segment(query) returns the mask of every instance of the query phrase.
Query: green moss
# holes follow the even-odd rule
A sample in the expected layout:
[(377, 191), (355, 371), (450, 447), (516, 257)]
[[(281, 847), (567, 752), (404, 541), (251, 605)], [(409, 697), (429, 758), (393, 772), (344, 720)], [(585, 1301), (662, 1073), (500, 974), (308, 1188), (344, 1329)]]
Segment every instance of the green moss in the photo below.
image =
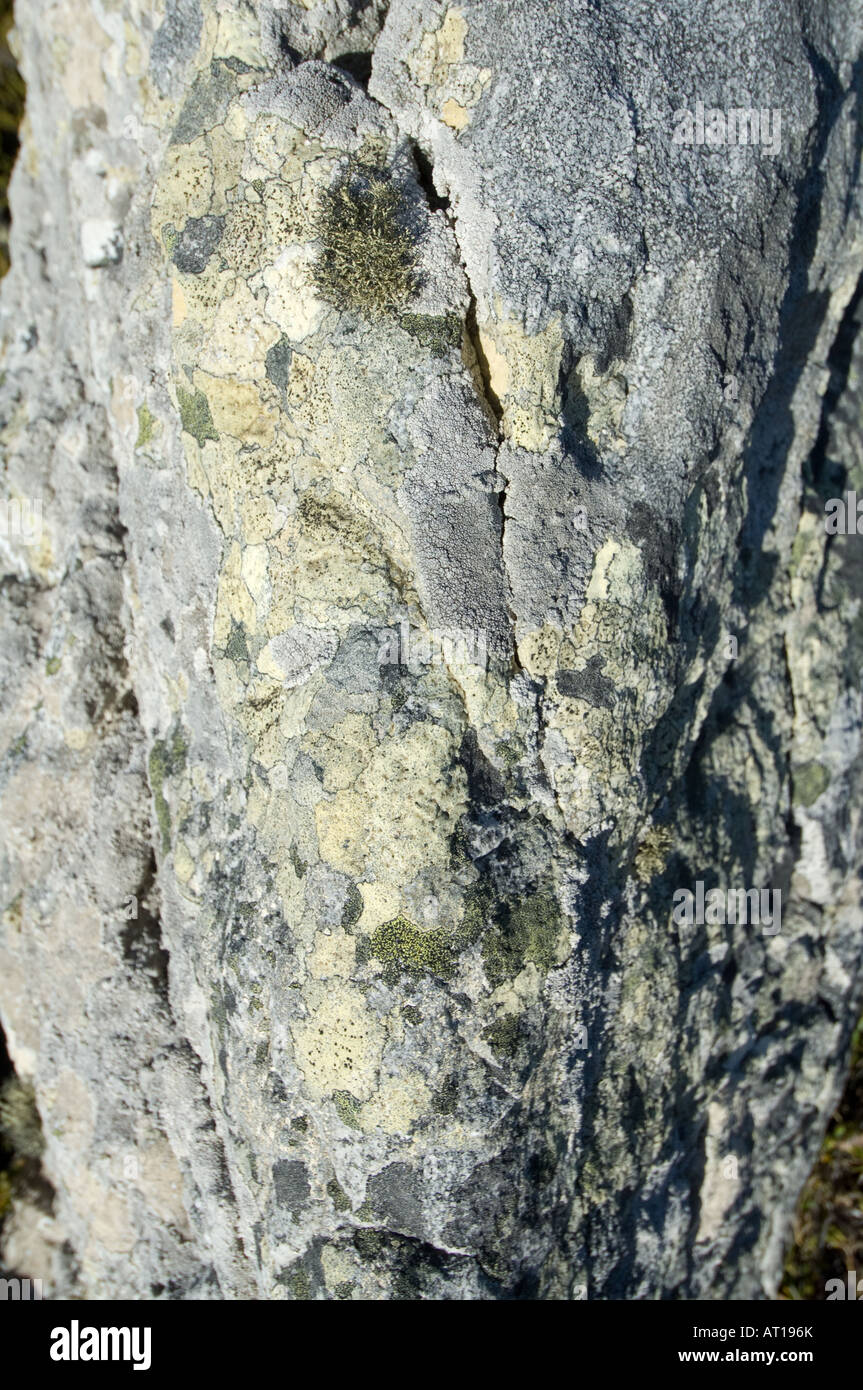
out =
[(483, 1030), (483, 1037), (495, 1053), (501, 1056), (513, 1057), (517, 1052), (521, 1029), (521, 1021), (518, 1015), (508, 1014), (502, 1016)]
[(496, 754), (509, 770), (516, 765), (526, 756), (526, 748), (524, 743), (517, 735), (498, 741), (495, 747)]
[(0, 1134), (7, 1148), (20, 1158), (38, 1159), (44, 1150), (44, 1139), (33, 1086), (12, 1076), (4, 1084), (0, 1092)]
[(350, 1300), (355, 1286), (355, 1281), (342, 1281), (334, 1286), (333, 1290), (335, 1297), (339, 1300)]
[(349, 1127), (357, 1129), (361, 1128), (360, 1122), (361, 1102), (348, 1091), (335, 1091), (332, 1098), (337, 1112), (343, 1124)]
[(153, 437), (156, 420), (145, 403), (138, 407), (137, 414), (139, 428), (135, 448), (141, 448), (150, 442)]
[(454, 966), (451, 937), (443, 930), (422, 931), (401, 915), (379, 926), (369, 940), (369, 954), (384, 964), (384, 978), (389, 983), (396, 983), (403, 971), (415, 973), (427, 971), (447, 980), (454, 974)]
[(299, 1132), (304, 1133), (308, 1131), (308, 1121), (305, 1115), (292, 1117), (291, 1124), (291, 1128)]
[(201, 448), (207, 440), (217, 441), (219, 437), (213, 422), (207, 398), (203, 391), (186, 392), (182, 387), (177, 387), (177, 396), (182, 428), (196, 439)]
[(361, 1257), (367, 1260), (373, 1260), (380, 1256), (384, 1248), (385, 1243), (382, 1235), (376, 1230), (358, 1229), (354, 1235), (354, 1245)]
[(516, 976), (527, 964), (532, 963), (541, 971), (548, 971), (556, 962), (556, 953), (562, 926), (560, 910), (556, 901), (551, 895), (539, 893), (511, 904), (506, 903), (499, 909), (497, 922), (483, 936), (482, 951), (486, 973), (491, 984), (495, 987)]
[(435, 316), (423, 314), (403, 314), (400, 320), (401, 327), (423, 346), (428, 348), (434, 357), (443, 357), (449, 352), (460, 349), (462, 338), (462, 324), (460, 318), (454, 314)]
[(830, 782), (830, 773), (823, 765), (813, 760), (795, 767), (792, 772), (793, 792), (793, 803), (807, 807), (811, 806), (821, 795), (826, 789)]
[(413, 239), (405, 224), (405, 205), (400, 191), (387, 176), (376, 170), (356, 168), (324, 195), (316, 229), (323, 246), (315, 267), (315, 278), (320, 294), (336, 307), (378, 321), (406, 303), (416, 291), (416, 256)]
[(332, 1201), (334, 1207), (337, 1212), (343, 1212), (351, 1210), (351, 1202), (338, 1182), (334, 1177), (327, 1184), (326, 1190)]
[(413, 1005), (404, 1005), (401, 1010), (402, 1015), (408, 1023), (415, 1026), (423, 1022), (423, 1016), (420, 1009)]

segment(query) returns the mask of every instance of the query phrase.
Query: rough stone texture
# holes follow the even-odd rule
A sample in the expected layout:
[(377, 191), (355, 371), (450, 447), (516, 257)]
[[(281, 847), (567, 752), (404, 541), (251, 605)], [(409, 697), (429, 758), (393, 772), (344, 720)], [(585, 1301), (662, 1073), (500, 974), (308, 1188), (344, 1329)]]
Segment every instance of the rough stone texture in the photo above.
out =
[[(2, 289), (4, 496), (43, 499), (40, 543), (2, 536), (0, 1014), (17, 1072), (36, 1084), (54, 1216), (21, 1205), (6, 1228), (5, 1260), (62, 1293), (104, 1298), (618, 1298), (771, 1296), (792, 1211), (836, 1095), (863, 988), (860, 796), (861, 537), (826, 536), (824, 501), (863, 481), (856, 298), (863, 260), (859, 179), (862, 5), (697, 3), (392, 0), (243, 6), (204, 0), (37, 5), (21, 0), (16, 23), (29, 108), (13, 191), (12, 270)], [(414, 301), (384, 320), (341, 312), (314, 287), (321, 199), (357, 163), (385, 171), (399, 189), (419, 264)], [(782, 931), (672, 919), (673, 893), (696, 884), (782, 890)], [(675, 111), (705, 107), (781, 109), (779, 149), (675, 144)]]

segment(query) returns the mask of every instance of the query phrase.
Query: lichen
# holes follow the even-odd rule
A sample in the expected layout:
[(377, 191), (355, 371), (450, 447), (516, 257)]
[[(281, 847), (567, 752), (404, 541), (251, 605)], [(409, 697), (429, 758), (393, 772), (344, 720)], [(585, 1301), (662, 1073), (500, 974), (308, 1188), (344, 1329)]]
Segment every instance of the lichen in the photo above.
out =
[(361, 1105), (359, 1100), (348, 1091), (335, 1091), (333, 1095), (333, 1102), (339, 1117), (344, 1125), (356, 1129), (361, 1129), (360, 1119)]
[(460, 347), (462, 339), (462, 322), (456, 314), (449, 314), (438, 316), (423, 314), (403, 314), (400, 320), (401, 326), (422, 346), (428, 348), (433, 357), (443, 357), (450, 351), (456, 350)]
[(177, 394), (182, 428), (196, 439), (201, 448), (207, 440), (217, 441), (219, 437), (214, 425), (208, 400), (204, 392), (199, 389), (188, 393), (183, 388), (177, 387)]
[(156, 423), (156, 419), (149, 410), (148, 406), (144, 403), (138, 407), (137, 414), (139, 428), (135, 446), (136, 449), (144, 446), (152, 440)]
[(391, 179), (377, 171), (360, 169), (350, 172), (323, 196), (317, 229), (322, 247), (313, 272), (320, 295), (338, 308), (375, 320), (382, 319), (407, 303), (417, 288), (417, 260), (413, 237), (406, 227), (403, 196)]
[(151, 751), (149, 759), (149, 780), (155, 803), (157, 819), (160, 826), (163, 854), (169, 850), (171, 839), (171, 822), (170, 811), (164, 795), (164, 783), (166, 778), (183, 770), (186, 759), (187, 745), (180, 730), (176, 728), (169, 742), (165, 740), (156, 740)]
[(483, 936), (482, 951), (486, 974), (494, 988), (514, 977), (530, 962), (545, 972), (554, 966), (561, 933), (561, 915), (557, 902), (548, 894), (538, 893), (510, 904), (505, 902), (498, 907), (496, 923)]
[(417, 973), (427, 971), (444, 979), (450, 978), (454, 972), (451, 938), (442, 928), (423, 932), (404, 916), (400, 915), (376, 928), (369, 942), (369, 954), (384, 964), (384, 978), (387, 983), (396, 983), (403, 972)]

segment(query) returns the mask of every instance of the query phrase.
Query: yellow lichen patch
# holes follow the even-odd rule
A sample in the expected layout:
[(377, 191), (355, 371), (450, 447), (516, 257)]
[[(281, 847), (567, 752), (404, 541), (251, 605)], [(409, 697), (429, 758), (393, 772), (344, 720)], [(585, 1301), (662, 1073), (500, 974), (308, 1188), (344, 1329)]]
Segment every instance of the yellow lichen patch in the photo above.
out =
[(328, 979), (335, 977), (350, 979), (356, 967), (356, 939), (341, 930), (334, 930), (328, 935), (321, 933), (316, 937), (314, 947), (307, 959), (307, 967), (311, 976), (316, 979)]
[(277, 416), (275, 410), (262, 400), (259, 388), (251, 383), (211, 376), (202, 370), (194, 373), (194, 384), (196, 388), (202, 390), (207, 397), (214, 426), (220, 434), (228, 434), (241, 441), (268, 444), (272, 442)]
[(279, 339), (278, 329), (264, 320), (259, 303), (245, 281), (238, 278), (233, 292), (221, 301), (214, 315), (211, 332), (199, 349), (198, 364), (202, 371), (218, 376), (229, 376), (252, 381), (266, 379), (266, 353)]
[(432, 1094), (423, 1076), (418, 1072), (409, 1072), (403, 1075), (390, 1077), (382, 1081), (377, 1091), (363, 1108), (360, 1117), (361, 1128), (369, 1133), (407, 1134), (413, 1123), (431, 1112)]
[(188, 145), (169, 147), (165, 154), (162, 171), (156, 188), (151, 214), (151, 226), (154, 237), (161, 242), (161, 228), (167, 224), (173, 224), (179, 231), (189, 217), (202, 217), (210, 210), (213, 188), (213, 172), (209, 154), (204, 139), (200, 137)]
[(487, 364), (490, 388), (502, 408), (502, 426), (505, 434), (516, 446), (542, 453), (549, 445), (559, 429), (559, 377), (563, 343), (560, 321), (556, 317), (537, 335), (526, 335), (520, 325), (501, 316), (485, 321), (479, 328), (480, 345)]
[(322, 768), (324, 789), (328, 792), (344, 790), (352, 786), (369, 762), (377, 740), (371, 721), (366, 715), (350, 714), (327, 733), (316, 731), (309, 733), (303, 741), (303, 747), (307, 749), (317, 765)]
[(347, 1091), (361, 1103), (373, 1095), (386, 1036), (382, 1022), (368, 1009), (363, 991), (351, 984), (334, 978), (325, 982), (311, 981), (304, 990), (304, 998), (309, 1012), (307, 1018), (293, 1022), (291, 1026), (296, 1062), (303, 1076), (305, 1088), (312, 1099), (320, 1099), (339, 1091)]
[(588, 438), (600, 448), (623, 448), (627, 442), (619, 432), (627, 396), (627, 383), (620, 371), (620, 363), (614, 362), (601, 374), (597, 373), (593, 359), (583, 356), (570, 373), (570, 391), (575, 391), (575, 399), (581, 401), (584, 418), (583, 427)]
[(458, 132), (465, 128), (469, 122), (470, 112), (453, 98), (449, 98), (443, 104), (441, 112), (443, 122)]
[(452, 735), (441, 726), (425, 720), (412, 726), (403, 737), (391, 737), (380, 744), (352, 789), (338, 793), (332, 800), (320, 802), (315, 810), (322, 855), (336, 867), (355, 877), (364, 875), (367, 863), (372, 868), (372, 877), (400, 889), (422, 871), (447, 868), (450, 854), (449, 838), (467, 804), (466, 777), (456, 760), (457, 751)]
[(571, 829), (578, 835), (587, 834), (608, 815), (619, 817), (615, 835), (624, 840), (638, 830), (639, 772), (644, 740), (666, 709), (673, 693), (671, 685), (655, 677), (667, 659), (667, 621), (661, 595), (646, 575), (641, 551), (632, 542), (608, 539), (598, 552), (579, 622), (560, 648), (560, 667), (569, 673), (592, 672), (582, 694), (565, 696), (548, 722), (549, 733), (561, 735), (571, 756), (566, 763), (558, 762), (554, 770), (555, 788)]

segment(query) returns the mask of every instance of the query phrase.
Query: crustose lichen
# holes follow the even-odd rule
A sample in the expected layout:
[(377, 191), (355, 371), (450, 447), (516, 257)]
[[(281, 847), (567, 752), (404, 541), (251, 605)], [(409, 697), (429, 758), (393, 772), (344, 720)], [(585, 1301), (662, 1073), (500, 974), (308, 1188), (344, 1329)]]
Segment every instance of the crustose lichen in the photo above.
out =
[(320, 294), (339, 309), (357, 313), (371, 319), (380, 319), (405, 305), (417, 289), (417, 259), (414, 239), (405, 224), (403, 196), (393, 182), (378, 171), (357, 171), (348, 174), (324, 195), (319, 216), (318, 233), (322, 246), (315, 268), (315, 279)]

